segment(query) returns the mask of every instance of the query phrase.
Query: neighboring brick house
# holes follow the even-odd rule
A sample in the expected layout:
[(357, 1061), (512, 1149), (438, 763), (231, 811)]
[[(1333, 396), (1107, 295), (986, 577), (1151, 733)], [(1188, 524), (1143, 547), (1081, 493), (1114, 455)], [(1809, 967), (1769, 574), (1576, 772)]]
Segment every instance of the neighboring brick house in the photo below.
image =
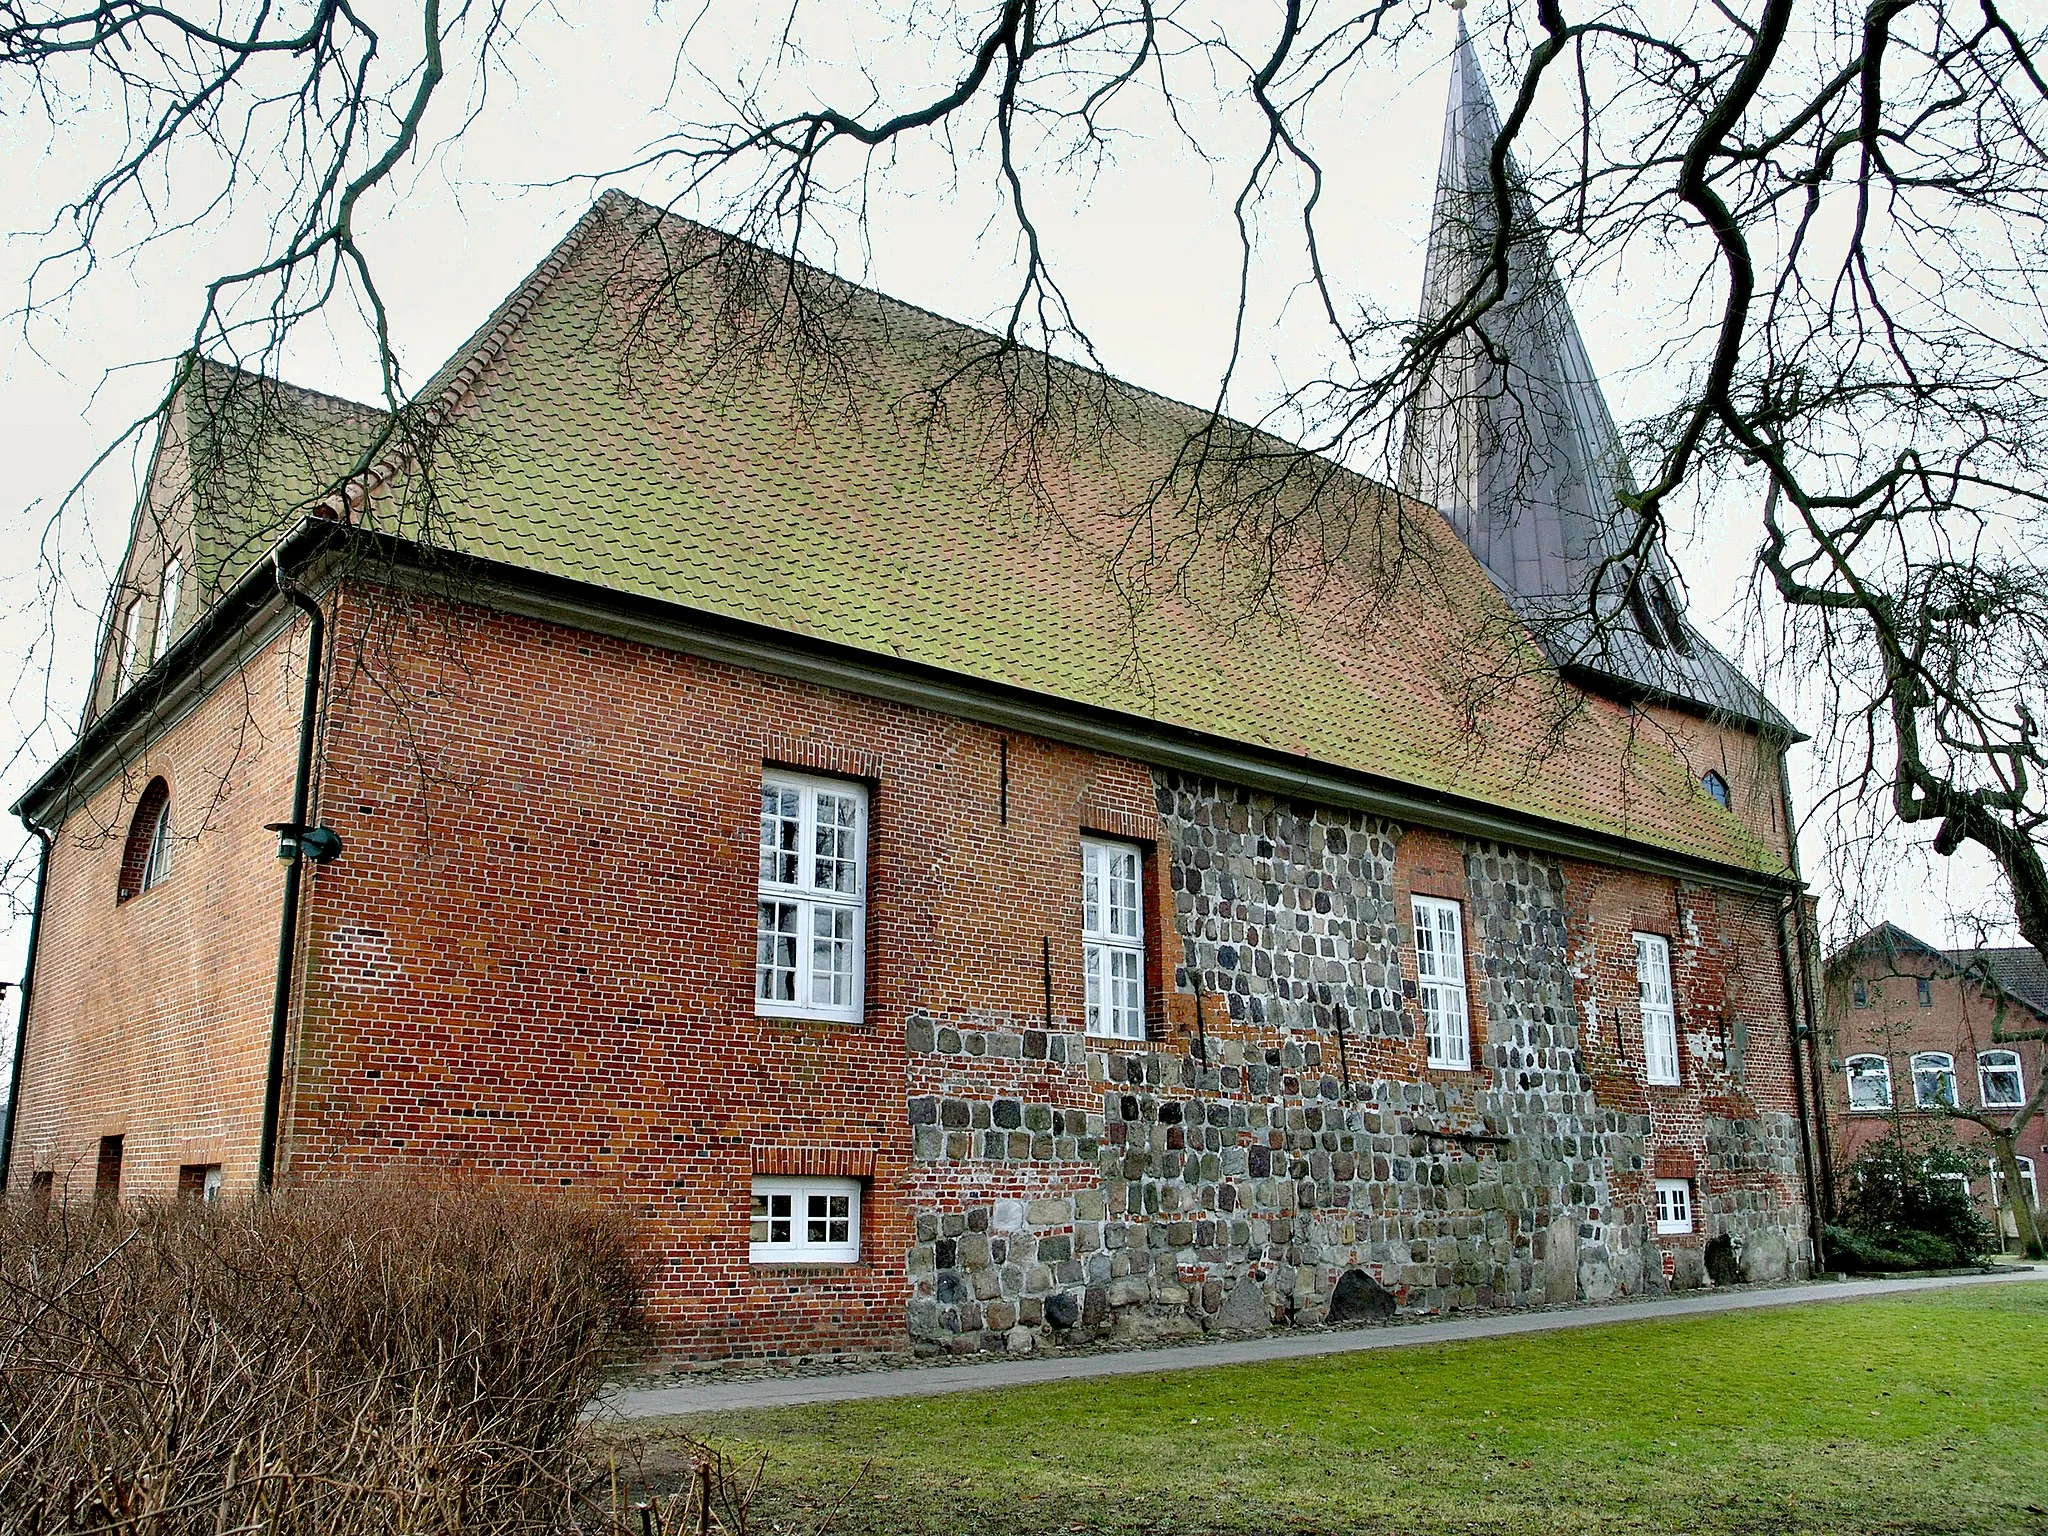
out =
[[(1110, 425), (1027, 461), (998, 408), (911, 409), (975, 370), (991, 339), (811, 271), (761, 287), (748, 248), (609, 193), (422, 394), (423, 447), (350, 473), (377, 419), (359, 408), (211, 366), (197, 369), (167, 423), (81, 738), (20, 807), (50, 838), (7, 1188), (156, 1196), (345, 1176), (388, 1164), (454, 1166), (612, 1201), (636, 1219), (664, 1347), (696, 1355), (880, 1348), (1018, 1348), (1360, 1314), (1529, 1304), (1699, 1284), (1717, 1238), (1759, 1279), (1807, 1269), (1811, 1178), (1781, 718), (1683, 618), (1659, 553), (1640, 633), (1610, 648), (1531, 641), (1530, 609), (1607, 559), (1579, 484), (1475, 554), (1437, 511), (1326, 464), (1278, 483), (1270, 587), (1158, 498), (1199, 412), (1048, 362), (1046, 400), (1092, 399)], [(1536, 327), (1528, 361), (1571, 388), (1581, 436), (1606, 420), (1575, 337)], [(1446, 138), (1445, 185), (1460, 182), (1490, 113), (1466, 47)], [(1357, 520), (1343, 550), (1278, 515), (1332, 508)], [(1473, 226), (1443, 219), (1430, 259), (1439, 274)], [(1520, 539), (1552, 552), (1540, 583), (1517, 586)], [(220, 448), (260, 415), (260, 453)]]
[[(2026, 1104), (2048, 1066), (2040, 1039), (2009, 1039), (2048, 1028), (2048, 969), (2032, 947), (1939, 949), (1887, 922), (1837, 951), (1828, 961), (1825, 993), (1826, 1107), (1838, 1176), (1900, 1121), (1927, 1126), (1945, 1122), (1959, 1144), (1984, 1150), (1984, 1167), (1971, 1186), (1987, 1215), (1999, 1202), (1983, 1127), (1941, 1113), (1946, 1105), (2002, 1117)], [(2035, 1115), (2016, 1144), (2023, 1190), (2038, 1209), (2041, 1179), (2048, 1176), (2048, 1116)], [(2015, 1235), (2010, 1218), (2001, 1218), (2008, 1237)]]

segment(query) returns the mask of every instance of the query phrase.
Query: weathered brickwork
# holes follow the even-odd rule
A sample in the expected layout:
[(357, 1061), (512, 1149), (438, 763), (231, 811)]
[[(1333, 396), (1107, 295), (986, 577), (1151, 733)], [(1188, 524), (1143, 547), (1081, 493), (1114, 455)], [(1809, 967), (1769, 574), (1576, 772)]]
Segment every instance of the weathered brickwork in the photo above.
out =
[[(92, 1194), (101, 1137), (122, 1137), (121, 1194), (163, 1198), (176, 1192), (182, 1166), (220, 1164), (232, 1192), (252, 1187), (266, 1059), (282, 870), (266, 823), (288, 816), (304, 655), (302, 631), (277, 638), (64, 821), (53, 842), (10, 1185), (18, 1189), (47, 1174), (52, 1197), (86, 1198)], [(121, 901), (119, 892), (140, 886), (139, 861), (123, 873), (139, 799), (159, 777), (168, 789), (172, 835), (168, 876), (156, 887)]]
[[(666, 1350), (698, 1357), (854, 1350), (1018, 1350), (1409, 1311), (1516, 1306), (1699, 1283), (1703, 1243), (1727, 1234), (1763, 1273), (1805, 1262), (1784, 1012), (1770, 903), (1281, 800), (939, 715), (525, 618), (415, 599), (401, 630), (386, 594), (350, 587), (337, 605), (316, 814), (344, 837), (344, 857), (309, 872), (283, 1143), (287, 1179), (339, 1178), (391, 1163), (460, 1166), (603, 1200), (632, 1215), (650, 1271), (650, 1313)], [(752, 997), (760, 775), (773, 766), (860, 780), (870, 803), (865, 1013), (843, 1024), (762, 1015)], [(234, 910), (177, 909), (214, 936), (239, 935), (236, 1083), (210, 1151), (237, 1184), (251, 1176), (277, 863), (246, 828), (282, 813), (294, 720), (280, 719), (247, 810), (216, 848)], [(1142, 848), (1148, 1038), (1118, 1043), (1084, 1036), (1078, 844), (1092, 833)], [(811, 1173), (863, 1181), (862, 1249), (856, 1263), (773, 1267), (749, 1263), (747, 1215), (753, 1177)], [(63, 887), (34, 1040), (102, 1040), (120, 1008), (82, 983), (94, 939), (168, 891), (113, 908), (120, 849), (96, 854), (105, 912)], [(1473, 1043), (1471, 1071), (1430, 1068), (1418, 1011), (1412, 899), (1422, 893), (1463, 904)], [(201, 1063), (111, 1064), (153, 1187), (168, 1187)], [(1685, 1064), (1679, 1088), (1645, 1084), (1631, 934), (1642, 929), (1671, 937)], [(1659, 1174), (1693, 1180), (1700, 1220), (1690, 1236), (1655, 1236), (1650, 1185)], [(49, 1124), (69, 1066), (32, 1048), (26, 1124)], [(210, 730), (164, 744), (169, 757), (226, 750)]]

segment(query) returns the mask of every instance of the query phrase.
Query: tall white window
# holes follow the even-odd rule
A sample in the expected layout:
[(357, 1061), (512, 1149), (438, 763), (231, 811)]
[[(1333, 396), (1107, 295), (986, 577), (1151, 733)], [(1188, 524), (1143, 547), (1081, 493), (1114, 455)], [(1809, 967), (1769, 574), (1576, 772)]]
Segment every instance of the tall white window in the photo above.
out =
[(1088, 1034), (1135, 1040), (1144, 1038), (1144, 934), (1141, 892), (1142, 854), (1134, 845), (1086, 838), (1081, 844), (1085, 1001), (1085, 1027)]
[(142, 617), (140, 600), (131, 600), (121, 616), (118, 640), (117, 665), (117, 686), (124, 687), (140, 672), (141, 660), (139, 653)]
[(175, 623), (182, 583), (182, 566), (178, 557), (174, 555), (167, 560), (163, 572), (156, 618), (154, 656), (160, 658), (168, 648)]
[(1914, 1054), (1910, 1060), (1916, 1108), (1955, 1107), (1958, 1103), (1957, 1086), (1953, 1058), (1947, 1053), (1927, 1052)]
[(1848, 1107), (1853, 1111), (1872, 1111), (1889, 1109), (1893, 1103), (1889, 1061), (1885, 1056), (1865, 1054), (1848, 1058), (1845, 1064), (1848, 1093)]
[(867, 798), (859, 785), (777, 774), (764, 777), (761, 796), (756, 984), (757, 1013), (857, 1021), (862, 1016)]
[(755, 1177), (753, 1181), (750, 1235), (750, 1260), (756, 1263), (851, 1263), (859, 1260), (861, 1188), (857, 1179)]
[(170, 873), (172, 852), (171, 807), (167, 797), (158, 812), (151, 830), (149, 842), (140, 877), (140, 891), (148, 891), (161, 883)]
[(1470, 1033), (1461, 909), (1456, 901), (1415, 895), (1413, 902), (1420, 1007), (1426, 1030), (1429, 1066), (1463, 1070), (1470, 1068)]
[(1635, 937), (1640, 1009), (1647, 1078), (1651, 1084), (1675, 1085), (1681, 1081), (1668, 940), (1660, 935), (1637, 933)]
[[(2031, 1208), (2038, 1209), (2038, 1188), (2036, 1183), (2034, 1162), (2029, 1158), (2017, 1156), (2015, 1160), (2019, 1174), (2022, 1200)], [(1995, 1159), (1989, 1164), (1993, 1202), (2002, 1204), (2004, 1197), (2004, 1179)]]
[(1690, 1182), (1682, 1179), (1657, 1179), (1655, 1189), (1656, 1215), (1656, 1231), (1661, 1235), (1688, 1233), (1694, 1230)]
[(2009, 1109), (2022, 1107), (2025, 1101), (2023, 1073), (2018, 1053), (2008, 1050), (1981, 1051), (1978, 1056), (1981, 1102), (1984, 1108)]

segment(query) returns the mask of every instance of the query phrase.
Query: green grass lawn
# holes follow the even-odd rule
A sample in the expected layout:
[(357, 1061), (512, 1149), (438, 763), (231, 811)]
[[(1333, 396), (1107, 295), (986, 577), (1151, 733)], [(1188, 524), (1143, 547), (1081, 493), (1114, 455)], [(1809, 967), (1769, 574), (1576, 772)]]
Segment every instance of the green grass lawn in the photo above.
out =
[[(844, 1494), (830, 1529), (843, 1533), (1373, 1532), (2048, 1532), (2048, 1285), (2023, 1284), (1322, 1359), (679, 1421), (679, 1427), (767, 1467), (752, 1532), (806, 1532)], [(648, 1449), (660, 1462), (662, 1428)]]

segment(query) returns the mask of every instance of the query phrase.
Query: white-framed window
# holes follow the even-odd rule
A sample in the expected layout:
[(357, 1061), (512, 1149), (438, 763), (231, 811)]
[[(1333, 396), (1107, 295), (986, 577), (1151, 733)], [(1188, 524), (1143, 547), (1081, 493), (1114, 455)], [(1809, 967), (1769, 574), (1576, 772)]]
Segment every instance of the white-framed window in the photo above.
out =
[(136, 677), (141, 669), (140, 647), (142, 615), (140, 599), (131, 599), (121, 616), (118, 642), (116, 683), (118, 687), (124, 687)]
[(1910, 1060), (1916, 1108), (1954, 1107), (1958, 1102), (1956, 1077), (1952, 1055), (1938, 1052), (1915, 1053)]
[(1085, 1026), (1087, 1034), (1135, 1040), (1144, 1038), (1144, 938), (1141, 852), (1135, 845), (1085, 837), (1081, 842), (1085, 1005)]
[(2023, 1071), (2018, 1053), (2008, 1050), (1990, 1050), (1978, 1053), (1981, 1105), (1986, 1108), (2013, 1109), (2022, 1107), (2025, 1102)]
[(859, 1021), (863, 1007), (867, 797), (860, 785), (772, 772), (764, 776), (761, 795), (755, 1012), (772, 1015)]
[(1634, 935), (1644, 1053), (1648, 1081), (1653, 1084), (1674, 1085), (1681, 1081), (1668, 940), (1658, 934), (1638, 933)]
[[(2016, 1157), (2024, 1201), (2031, 1208), (2038, 1209), (2038, 1192), (2033, 1161), (2025, 1157)], [(1992, 1202), (2001, 1206), (2004, 1198), (2004, 1180), (1995, 1158), (1989, 1161)]]
[(158, 811), (150, 833), (150, 839), (140, 874), (139, 891), (146, 892), (163, 882), (170, 874), (172, 853), (171, 804), (167, 796)]
[(853, 1179), (756, 1176), (753, 1181), (750, 1229), (750, 1260), (755, 1263), (854, 1263), (860, 1256), (861, 1185)]
[(1890, 1109), (1892, 1103), (1892, 1089), (1889, 1059), (1883, 1056), (1866, 1054), (1849, 1057), (1845, 1063), (1849, 1109), (1853, 1111), (1874, 1111)]
[(1428, 1063), (1431, 1067), (1464, 1070), (1470, 1069), (1470, 1030), (1461, 907), (1456, 901), (1417, 895), (1412, 898), (1415, 932), (1419, 998), (1427, 1039)]
[(1659, 1178), (1655, 1183), (1656, 1230), (1659, 1235), (1691, 1233), (1694, 1229), (1691, 1185), (1688, 1180)]
[(156, 619), (154, 656), (160, 658), (168, 648), (175, 623), (182, 585), (182, 563), (174, 554), (167, 560), (162, 573)]
[(1702, 784), (1709, 796), (1724, 810), (1731, 809), (1732, 801), (1730, 789), (1724, 777), (1714, 770), (1709, 770), (1702, 775)]

